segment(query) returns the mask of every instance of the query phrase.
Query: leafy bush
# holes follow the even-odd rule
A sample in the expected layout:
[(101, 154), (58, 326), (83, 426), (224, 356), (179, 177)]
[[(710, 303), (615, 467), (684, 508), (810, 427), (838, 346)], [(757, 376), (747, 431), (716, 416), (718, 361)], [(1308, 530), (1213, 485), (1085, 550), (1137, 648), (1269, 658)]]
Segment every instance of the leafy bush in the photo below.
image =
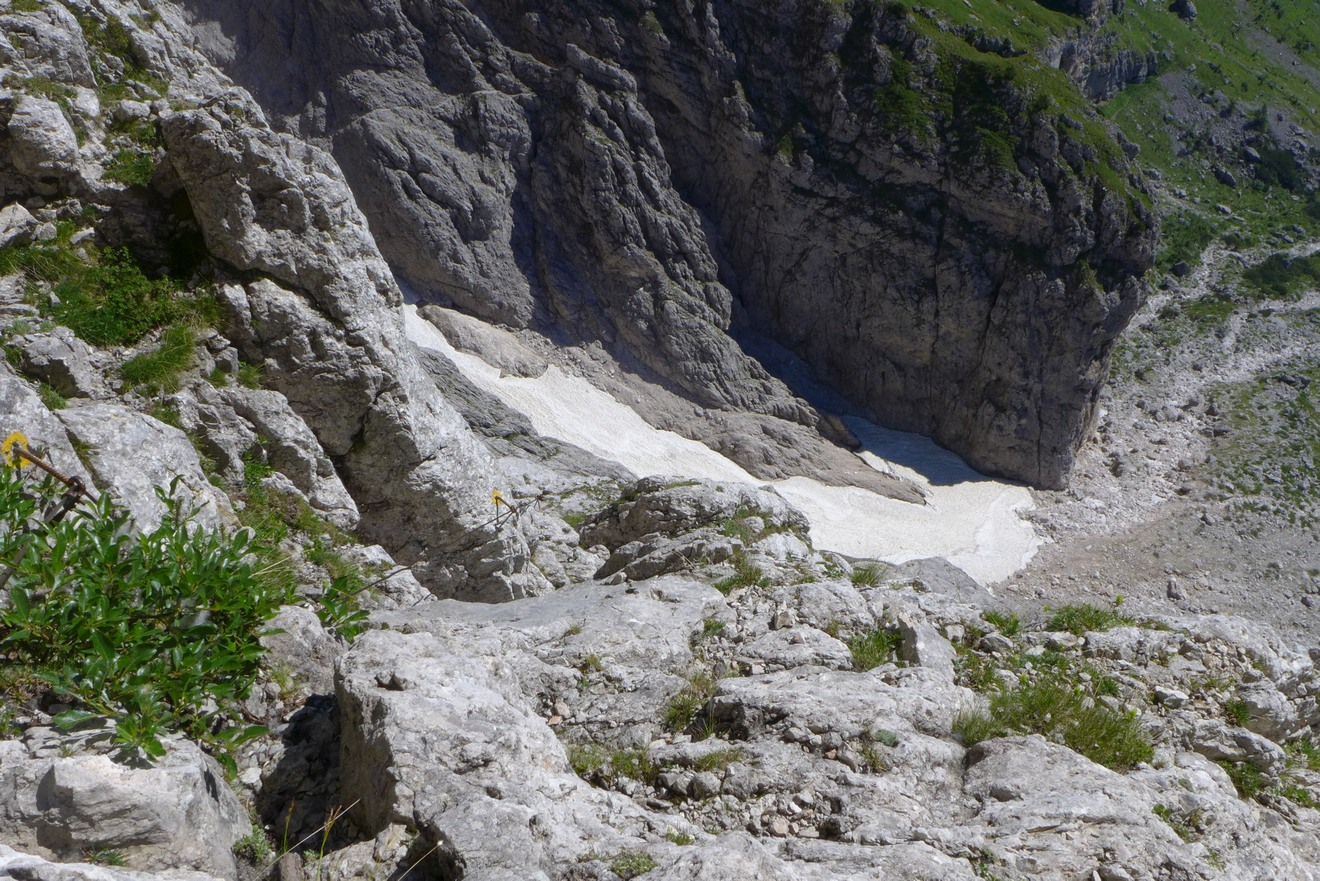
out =
[(960, 711), (954, 722), (954, 732), (966, 746), (994, 737), (1036, 733), (1062, 744), (1096, 762), (1112, 769), (1125, 770), (1153, 757), (1153, 748), (1135, 714), (1117, 711), (1096, 700), (1083, 689), (1059, 677), (1045, 677), (1035, 682), (1025, 683), (1013, 690), (992, 695), (988, 710)]
[(248, 561), (249, 543), (246, 532), (230, 538), (192, 526), (181, 499), (157, 490), (169, 509), (158, 528), (139, 535), (130, 534), (127, 516), (104, 495), (94, 502), (83, 502), (58, 524), (41, 524), (38, 513), (54, 490), (49, 482), (34, 494), (14, 468), (0, 465), (0, 557), (15, 561), (20, 546), (29, 548), (11, 577), (9, 603), (0, 613), (0, 668), (31, 670), (57, 694), (68, 696), (82, 706), (56, 717), (66, 727), (100, 716), (116, 722), (115, 741), (130, 754), (164, 755), (160, 736), (176, 729), (214, 747), (231, 746), (264, 732), (258, 727), (218, 729), (230, 708), (249, 694), (263, 650), (257, 639), (265, 622), (291, 596), (257, 575)]

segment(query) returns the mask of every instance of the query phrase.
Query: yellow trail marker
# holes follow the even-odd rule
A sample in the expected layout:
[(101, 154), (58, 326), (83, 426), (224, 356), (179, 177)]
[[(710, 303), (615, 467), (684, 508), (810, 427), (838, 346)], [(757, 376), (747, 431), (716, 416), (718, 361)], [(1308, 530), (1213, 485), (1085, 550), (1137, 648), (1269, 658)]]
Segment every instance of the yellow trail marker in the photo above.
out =
[(493, 503), (497, 509), (503, 504), (507, 505), (502, 496), (500, 490), (494, 489), (491, 493), (491, 498)]
[(16, 431), (9, 434), (0, 445), (0, 454), (12, 465), (22, 468), (30, 464), (26, 459), (20, 456), (16, 448), (27, 450), (29, 445), (27, 438), (20, 432)]

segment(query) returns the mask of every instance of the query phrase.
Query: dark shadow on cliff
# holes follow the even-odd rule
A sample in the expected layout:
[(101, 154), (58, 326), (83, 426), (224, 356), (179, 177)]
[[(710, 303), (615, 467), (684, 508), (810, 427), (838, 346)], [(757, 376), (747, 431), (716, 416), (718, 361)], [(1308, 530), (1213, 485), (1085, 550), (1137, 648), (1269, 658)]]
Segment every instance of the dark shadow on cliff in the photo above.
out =
[(914, 433), (886, 428), (871, 421), (863, 412), (817, 376), (804, 360), (771, 339), (745, 328), (731, 328), (729, 332), (748, 355), (756, 359), (768, 371), (823, 414), (839, 419), (857, 440), (856, 454), (868, 453), (895, 465), (912, 470), (933, 486), (947, 486), (965, 482), (985, 480), (987, 476), (975, 470), (954, 453), (941, 447), (928, 437)]

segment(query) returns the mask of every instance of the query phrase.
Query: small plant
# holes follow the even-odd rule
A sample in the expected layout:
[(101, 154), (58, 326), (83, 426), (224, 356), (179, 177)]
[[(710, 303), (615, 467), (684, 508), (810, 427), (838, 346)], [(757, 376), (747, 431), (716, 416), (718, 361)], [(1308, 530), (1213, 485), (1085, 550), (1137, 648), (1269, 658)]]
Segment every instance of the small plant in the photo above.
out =
[(1103, 608), (1088, 604), (1068, 604), (1056, 610), (1043, 626), (1046, 631), (1065, 631), (1080, 636), (1088, 632), (1109, 630), (1116, 627), (1131, 625), (1133, 620), (1116, 612), (1120, 603), (1115, 603), (1113, 608)]
[(713, 639), (717, 637), (722, 633), (726, 626), (725, 622), (712, 618), (707, 618), (703, 620), (702, 630), (696, 637), (697, 642)]
[(85, 851), (84, 858), (87, 862), (97, 865), (116, 867), (123, 867), (127, 865), (126, 858), (121, 851), (114, 849), (95, 848)]
[(67, 405), (67, 401), (63, 395), (47, 384), (42, 382), (37, 390), (42, 403), (49, 410), (57, 410), (64, 409)]
[(192, 364), (196, 342), (196, 334), (190, 326), (180, 324), (167, 328), (162, 335), (159, 345), (150, 351), (140, 354), (125, 362), (120, 371), (125, 383), (129, 388), (149, 385), (160, 389), (167, 394), (176, 391), (181, 387), (181, 376)]
[(1002, 635), (1011, 638), (1016, 636), (1020, 633), (1021, 623), (1019, 617), (1013, 613), (1005, 613), (992, 610), (987, 610), (982, 613), (983, 619)]
[(860, 672), (870, 670), (882, 664), (893, 661), (897, 658), (897, 653), (902, 643), (901, 634), (896, 630), (880, 628), (858, 635), (846, 640), (853, 659), (853, 669)]
[(621, 853), (614, 858), (610, 865), (610, 870), (615, 874), (626, 881), (637, 877), (651, 871), (657, 867), (656, 861), (645, 851), (635, 850)]
[(881, 772), (888, 771), (892, 765), (887, 754), (881, 747), (890, 748), (896, 747), (899, 742), (897, 735), (886, 729), (869, 729), (863, 732), (856, 745), (857, 751), (872, 772)]
[(734, 747), (715, 750), (700, 757), (693, 763), (693, 768), (699, 772), (716, 771), (724, 771), (731, 765), (742, 760), (744, 756), (744, 750)]
[(1158, 803), (1153, 806), (1153, 813), (1166, 824), (1185, 842), (1192, 843), (1200, 838), (1200, 829), (1204, 822), (1202, 812), (1199, 808), (1185, 817), (1182, 816), (1172, 808)]
[(180, 295), (178, 283), (170, 278), (149, 279), (138, 264), (125, 249), (106, 249), (99, 252), (94, 263), (87, 265), (76, 255), (51, 247), (47, 258), (53, 265), (42, 271), (30, 272), (53, 283), (55, 297), (46, 309), (52, 318), (73, 330), (80, 338), (99, 346), (122, 346), (134, 343), (152, 329), (168, 324), (214, 324), (219, 318), (219, 307), (212, 296), (200, 294), (185, 297)]
[(663, 836), (672, 843), (679, 846), (689, 846), (695, 844), (695, 839), (692, 835), (674, 830), (671, 827)]
[(1250, 719), (1250, 714), (1248, 705), (1243, 701), (1239, 699), (1233, 699), (1225, 703), (1224, 708), (1226, 716), (1236, 724), (1241, 727), (1245, 727)]
[(274, 850), (269, 838), (255, 820), (252, 831), (235, 842), (232, 848), (234, 855), (254, 865), (260, 866), (270, 861), (274, 855)]
[(1255, 767), (1247, 763), (1222, 760), (1217, 763), (1223, 768), (1230, 778), (1239, 796), (1243, 799), (1253, 799), (1264, 789), (1264, 779), (1262, 773)]
[(1285, 748), (1292, 758), (1308, 770), (1313, 771), (1320, 771), (1320, 747), (1309, 737), (1302, 737), (1287, 744)]
[(858, 566), (854, 569), (850, 577), (851, 583), (855, 586), (864, 587), (874, 586), (880, 583), (883, 573), (883, 569), (879, 564), (869, 563)]
[(1294, 780), (1285, 780), (1271, 790), (1280, 797), (1288, 800), (1302, 807), (1314, 809), (1320, 809), (1320, 804), (1309, 790)]
[(163, 423), (178, 429), (182, 430), (182, 423), (180, 414), (176, 407), (165, 404), (154, 406), (148, 411), (148, 415)]
[(992, 695), (988, 709), (960, 710), (954, 721), (954, 733), (967, 747), (988, 738), (1015, 734), (1038, 733), (1114, 770), (1126, 770), (1153, 757), (1153, 747), (1134, 713), (1119, 712), (1094, 699), (1062, 673), (1055, 673), (1021, 685), (1017, 688)]
[(696, 718), (699, 712), (714, 694), (716, 686), (716, 678), (705, 672), (693, 675), (685, 686), (671, 699), (662, 712), (661, 719), (666, 729), (673, 732), (679, 732), (688, 728)]
[(748, 587), (764, 587), (769, 585), (769, 579), (739, 551), (733, 556), (734, 574), (726, 578), (716, 582), (713, 586), (722, 593), (727, 595), (736, 589)]
[(240, 364), (235, 377), (239, 385), (254, 390), (262, 388), (262, 371), (260, 366), (244, 362)]
[(106, 166), (105, 178), (132, 186), (144, 188), (150, 186), (156, 170), (156, 162), (154, 156), (150, 153), (134, 150), (120, 149)]
[(568, 762), (575, 774), (586, 779), (604, 767), (608, 761), (609, 755), (605, 748), (597, 744), (569, 743), (566, 747)]

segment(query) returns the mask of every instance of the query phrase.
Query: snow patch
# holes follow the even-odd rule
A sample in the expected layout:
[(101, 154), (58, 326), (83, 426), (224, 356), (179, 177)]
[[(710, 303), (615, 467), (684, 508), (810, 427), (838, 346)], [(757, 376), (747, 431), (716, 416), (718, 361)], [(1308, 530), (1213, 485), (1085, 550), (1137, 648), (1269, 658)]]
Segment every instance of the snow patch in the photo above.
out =
[(804, 476), (768, 482), (756, 479), (737, 464), (700, 443), (650, 426), (632, 409), (586, 381), (552, 366), (537, 378), (510, 377), (475, 356), (455, 350), (437, 328), (406, 305), (405, 322), (409, 337), (417, 346), (438, 351), (454, 362), (470, 381), (526, 416), (541, 435), (553, 437), (623, 466), (640, 476), (662, 475), (732, 481), (773, 488), (811, 520), (811, 539), (819, 549), (894, 563), (934, 556), (944, 557), (984, 585), (1003, 580), (1028, 564), (1043, 540), (1021, 515), (1035, 507), (1030, 491), (1024, 486), (986, 477), (923, 436), (889, 430), (860, 419), (849, 419), (849, 427), (864, 444), (863, 459), (876, 470), (909, 478), (928, 495), (925, 507), (897, 501), (861, 488), (830, 486)]

